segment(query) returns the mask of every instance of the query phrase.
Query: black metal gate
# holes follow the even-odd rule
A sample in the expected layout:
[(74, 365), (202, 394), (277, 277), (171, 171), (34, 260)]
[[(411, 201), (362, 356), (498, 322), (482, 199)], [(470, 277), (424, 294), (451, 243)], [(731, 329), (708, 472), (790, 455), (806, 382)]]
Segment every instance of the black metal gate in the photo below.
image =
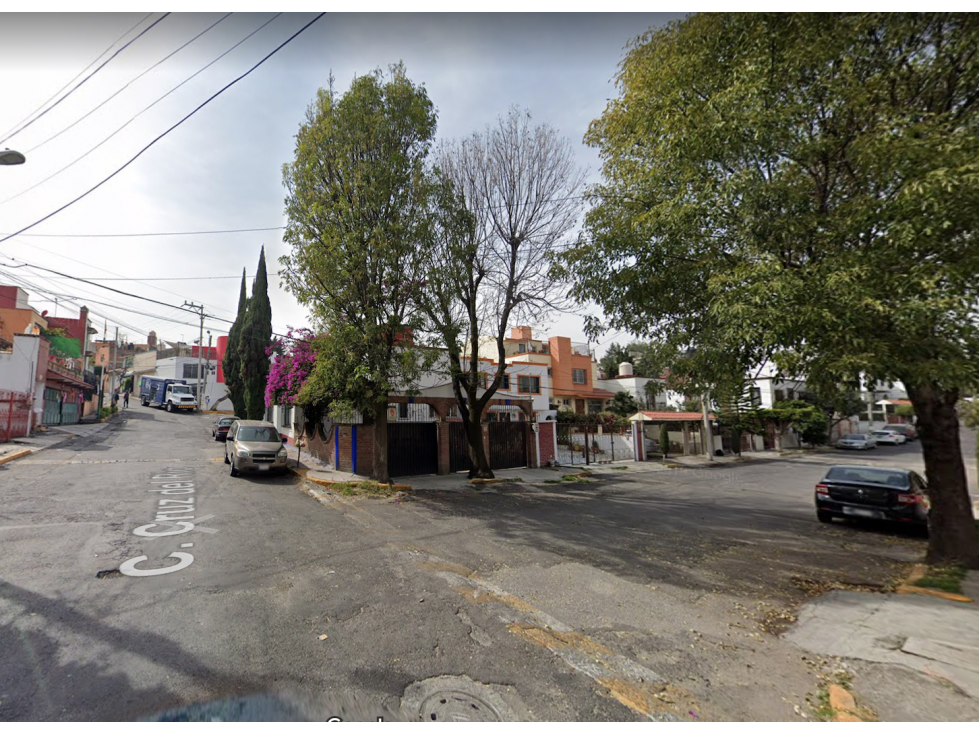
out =
[(447, 423), (449, 433), (449, 469), (450, 473), (470, 470), (472, 465), (469, 450), (469, 445), (463, 422), (454, 421)]
[(487, 424), (489, 443), (489, 460), (491, 469), (502, 469), (522, 467), (527, 467), (527, 421), (494, 421)]
[(428, 474), (436, 474), (438, 470), (438, 454), (437, 427), (434, 422), (392, 422), (387, 425), (388, 449), (387, 453), (389, 473), (392, 477)]

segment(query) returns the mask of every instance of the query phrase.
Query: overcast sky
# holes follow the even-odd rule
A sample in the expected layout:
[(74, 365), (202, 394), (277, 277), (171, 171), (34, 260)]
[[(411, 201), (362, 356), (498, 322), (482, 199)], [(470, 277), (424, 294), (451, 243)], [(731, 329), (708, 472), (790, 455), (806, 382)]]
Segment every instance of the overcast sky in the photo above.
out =
[[(588, 125), (615, 94), (614, 75), (629, 40), (678, 16), (657, 14), (561, 15), (387, 15), (327, 14), (243, 81), (225, 92), (94, 193), (21, 236), (0, 243), (0, 283), (11, 283), (11, 275), (26, 278), (60, 296), (31, 295), (34, 308), (71, 316), (87, 303), (100, 330), (105, 317), (132, 341), (143, 341), (151, 328), (163, 339), (192, 341), (198, 329), (159, 318), (196, 324), (194, 315), (26, 268), (10, 270), (10, 257), (92, 280), (115, 288), (179, 307), (185, 300), (205, 304), (208, 314), (233, 320), (242, 267), (253, 276), (262, 244), (267, 250), (274, 331), (307, 324), (305, 310), (279, 286), (277, 259), (287, 252), (279, 230), (231, 234), (121, 238), (36, 237), (27, 235), (116, 234), (282, 227), (285, 223), (281, 167), (292, 159), (295, 135), (306, 108), (333, 71), (338, 91), (347, 91), (353, 77), (402, 60), (412, 80), (425, 86), (438, 111), (438, 139), (459, 138), (484, 127), (514, 104), (530, 110), (536, 121), (547, 122), (573, 142), (591, 183), (599, 180), (599, 156), (581, 143)], [(0, 141), (0, 146), (27, 154), (26, 165), (0, 167), (0, 238), (40, 219), (95, 185), (220, 88), (237, 77), (315, 16), (310, 13), (284, 14), (146, 112), (133, 117), (272, 18), (273, 14), (233, 14), (55, 139), (45, 142), (217, 20), (224, 14), (170, 14), (56, 106), (10, 138), (8, 134), (64, 94), (44, 103), (108, 49), (99, 64), (162, 15), (133, 15), (3, 14), (0, 50)], [(547, 333), (584, 341), (581, 317), (557, 314)], [(127, 127), (65, 171), (23, 193), (89, 151), (128, 121)], [(626, 342), (629, 337), (610, 333), (599, 342), (599, 354), (613, 341)], [(230, 326), (212, 319), (206, 323), (216, 338)], [(139, 280), (185, 277), (198, 280)]]

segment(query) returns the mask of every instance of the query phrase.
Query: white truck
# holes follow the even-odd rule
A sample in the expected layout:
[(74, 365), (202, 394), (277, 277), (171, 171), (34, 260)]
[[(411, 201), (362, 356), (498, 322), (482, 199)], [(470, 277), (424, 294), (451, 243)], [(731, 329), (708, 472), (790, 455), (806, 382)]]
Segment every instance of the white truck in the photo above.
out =
[(185, 381), (151, 377), (143, 377), (140, 384), (140, 399), (143, 406), (159, 407), (164, 408), (169, 412), (175, 412), (179, 410), (196, 410), (198, 406), (193, 390)]

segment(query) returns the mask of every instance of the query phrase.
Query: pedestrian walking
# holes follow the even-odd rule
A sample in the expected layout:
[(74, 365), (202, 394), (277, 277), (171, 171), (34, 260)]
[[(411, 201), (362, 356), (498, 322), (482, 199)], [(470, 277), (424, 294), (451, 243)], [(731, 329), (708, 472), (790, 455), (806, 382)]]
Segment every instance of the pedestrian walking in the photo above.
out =
[(123, 404), (124, 408), (128, 408), (129, 399), (130, 393), (128, 389), (124, 391), (123, 396)]
[(112, 405), (114, 406), (118, 404), (119, 398), (119, 394), (117, 389), (113, 394), (112, 399)]

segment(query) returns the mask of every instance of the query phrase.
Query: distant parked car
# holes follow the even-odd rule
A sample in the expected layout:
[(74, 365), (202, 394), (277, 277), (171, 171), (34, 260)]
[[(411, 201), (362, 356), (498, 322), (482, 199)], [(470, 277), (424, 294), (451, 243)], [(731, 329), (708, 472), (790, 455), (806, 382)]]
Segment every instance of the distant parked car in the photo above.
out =
[(240, 419), (236, 416), (225, 416), (218, 419), (212, 427), (212, 436), (217, 441), (225, 441), (227, 438), (227, 434), (233, 422)]
[(915, 441), (918, 437), (917, 432), (915, 427), (907, 424), (890, 424), (881, 429), (882, 430), (899, 433), (905, 437), (908, 442)]
[(872, 432), (871, 435), (877, 444), (902, 445), (907, 441), (905, 437), (899, 433), (886, 430), (882, 430)]
[(836, 448), (867, 450), (876, 448), (876, 442), (873, 436), (866, 434), (848, 434), (836, 442)]
[(914, 471), (863, 466), (833, 466), (815, 487), (815, 501), (817, 516), (820, 521), (828, 523), (835, 517), (882, 520), (911, 525), (926, 529), (929, 506), (925, 480)]

